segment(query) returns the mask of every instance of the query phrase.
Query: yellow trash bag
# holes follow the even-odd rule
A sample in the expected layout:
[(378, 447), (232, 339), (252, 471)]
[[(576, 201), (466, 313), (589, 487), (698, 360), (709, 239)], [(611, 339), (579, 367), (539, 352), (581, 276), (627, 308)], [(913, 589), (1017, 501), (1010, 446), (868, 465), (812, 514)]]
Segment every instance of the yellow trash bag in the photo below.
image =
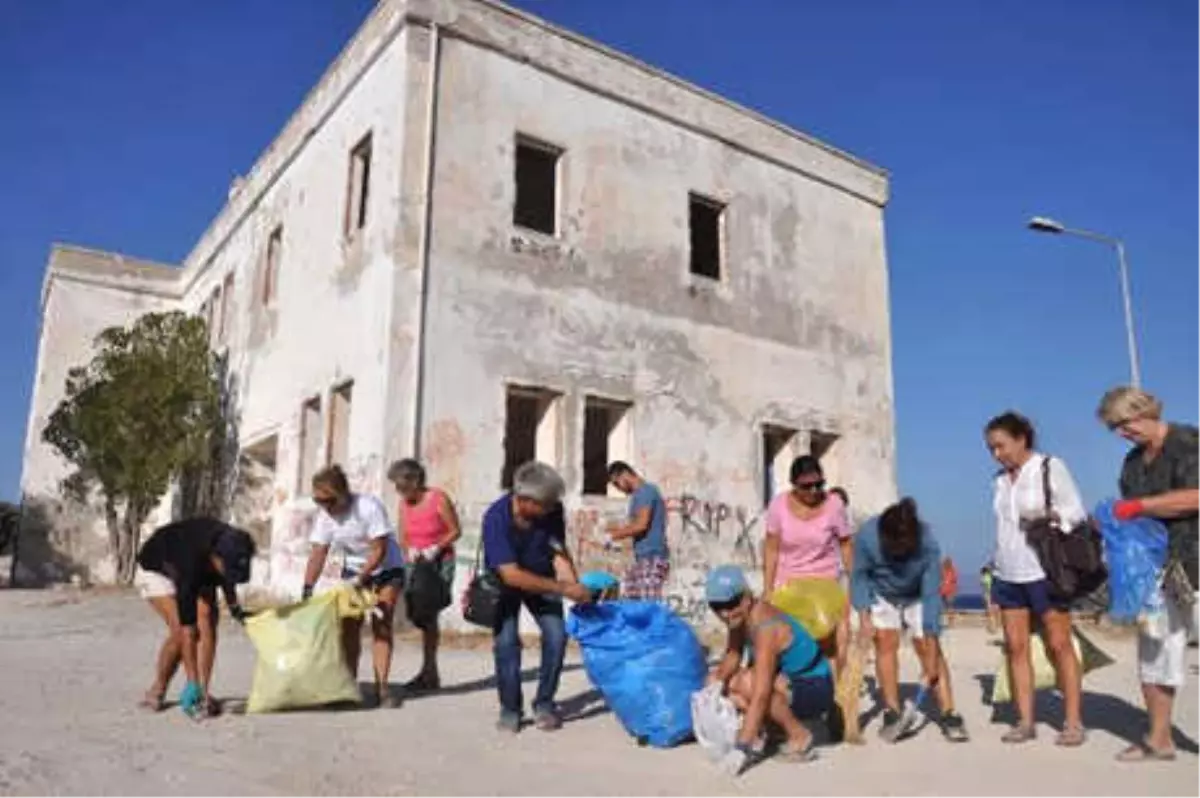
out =
[[(1030, 655), (1034, 673), (1034, 691), (1057, 687), (1057, 673), (1047, 654), (1042, 636), (1034, 632), (1030, 639)], [(1115, 661), (1079, 632), (1077, 628), (1072, 627), (1072, 637), (1074, 649), (1081, 665), (1081, 675), (1089, 672), (1113, 663)], [(997, 704), (1010, 702), (1012, 698), (1006, 655), (1002, 650), (1000, 661), (995, 672), (992, 703)]]
[(820, 641), (832, 634), (845, 613), (847, 602), (846, 593), (836, 580), (817, 578), (797, 578), (789, 581), (771, 593), (766, 601), (796, 619), (814, 639)]
[(302, 602), (262, 612), (247, 619), (246, 630), (258, 653), (258, 660), (246, 709), (249, 714), (362, 701), (355, 677), (346, 666), (341, 645), (341, 618), (362, 617), (375, 603), (373, 593), (343, 586)]

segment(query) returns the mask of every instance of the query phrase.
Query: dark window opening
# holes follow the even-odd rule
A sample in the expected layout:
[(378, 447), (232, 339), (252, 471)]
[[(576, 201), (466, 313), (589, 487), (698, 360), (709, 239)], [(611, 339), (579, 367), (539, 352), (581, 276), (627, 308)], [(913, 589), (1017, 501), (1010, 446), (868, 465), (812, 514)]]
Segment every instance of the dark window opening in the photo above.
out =
[(721, 279), (721, 229), (725, 206), (713, 200), (694, 194), (689, 194), (689, 205), (690, 270), (692, 274), (715, 280)]
[(515, 167), (514, 172), (516, 189), (513, 213), (514, 225), (550, 235), (557, 233), (557, 173), (561, 150), (541, 143), (520, 139), (516, 142)]

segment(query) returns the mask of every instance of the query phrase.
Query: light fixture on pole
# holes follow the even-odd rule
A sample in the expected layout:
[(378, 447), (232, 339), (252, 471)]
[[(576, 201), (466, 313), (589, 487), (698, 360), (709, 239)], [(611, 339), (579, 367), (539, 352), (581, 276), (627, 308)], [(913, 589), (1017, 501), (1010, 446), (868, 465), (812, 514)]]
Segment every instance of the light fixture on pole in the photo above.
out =
[(1141, 387), (1140, 370), (1133, 319), (1128, 270), (1123, 242), (1119, 239), (1086, 230), (1070, 228), (1051, 218), (1036, 216), (1029, 220), (1028, 229), (1042, 233), (1071, 235), (1100, 242), (1114, 247), (1118, 257), (1118, 265), (1123, 299), (1131, 382), (1134, 387)]

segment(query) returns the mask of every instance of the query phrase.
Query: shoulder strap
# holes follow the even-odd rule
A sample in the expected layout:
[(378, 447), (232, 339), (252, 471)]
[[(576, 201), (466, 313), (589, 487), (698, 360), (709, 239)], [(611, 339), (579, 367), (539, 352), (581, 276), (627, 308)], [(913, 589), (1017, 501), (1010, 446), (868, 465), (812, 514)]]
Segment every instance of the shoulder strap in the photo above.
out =
[(1047, 455), (1044, 457), (1042, 465), (1042, 481), (1045, 513), (1048, 518), (1052, 514), (1052, 493), (1050, 467), (1051, 457)]

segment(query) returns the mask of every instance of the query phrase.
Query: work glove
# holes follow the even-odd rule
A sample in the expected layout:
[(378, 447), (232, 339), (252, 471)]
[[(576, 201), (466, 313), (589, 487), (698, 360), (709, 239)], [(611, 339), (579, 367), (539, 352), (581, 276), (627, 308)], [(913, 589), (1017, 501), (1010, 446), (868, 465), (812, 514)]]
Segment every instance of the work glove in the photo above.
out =
[(1144, 510), (1144, 503), (1140, 500), (1135, 499), (1116, 501), (1113, 507), (1113, 515), (1119, 521), (1124, 522), (1129, 521), (1141, 515)]
[(313, 585), (304, 585), (302, 589), (301, 598), (302, 601), (305, 601), (312, 597), (313, 593)]
[(193, 681), (188, 681), (180, 695), (179, 705), (184, 714), (194, 718), (199, 717), (204, 707), (204, 697), (203, 692), (199, 684)]
[(239, 605), (234, 605), (229, 608), (231, 617), (238, 623), (244, 625), (247, 618), (253, 615)]

